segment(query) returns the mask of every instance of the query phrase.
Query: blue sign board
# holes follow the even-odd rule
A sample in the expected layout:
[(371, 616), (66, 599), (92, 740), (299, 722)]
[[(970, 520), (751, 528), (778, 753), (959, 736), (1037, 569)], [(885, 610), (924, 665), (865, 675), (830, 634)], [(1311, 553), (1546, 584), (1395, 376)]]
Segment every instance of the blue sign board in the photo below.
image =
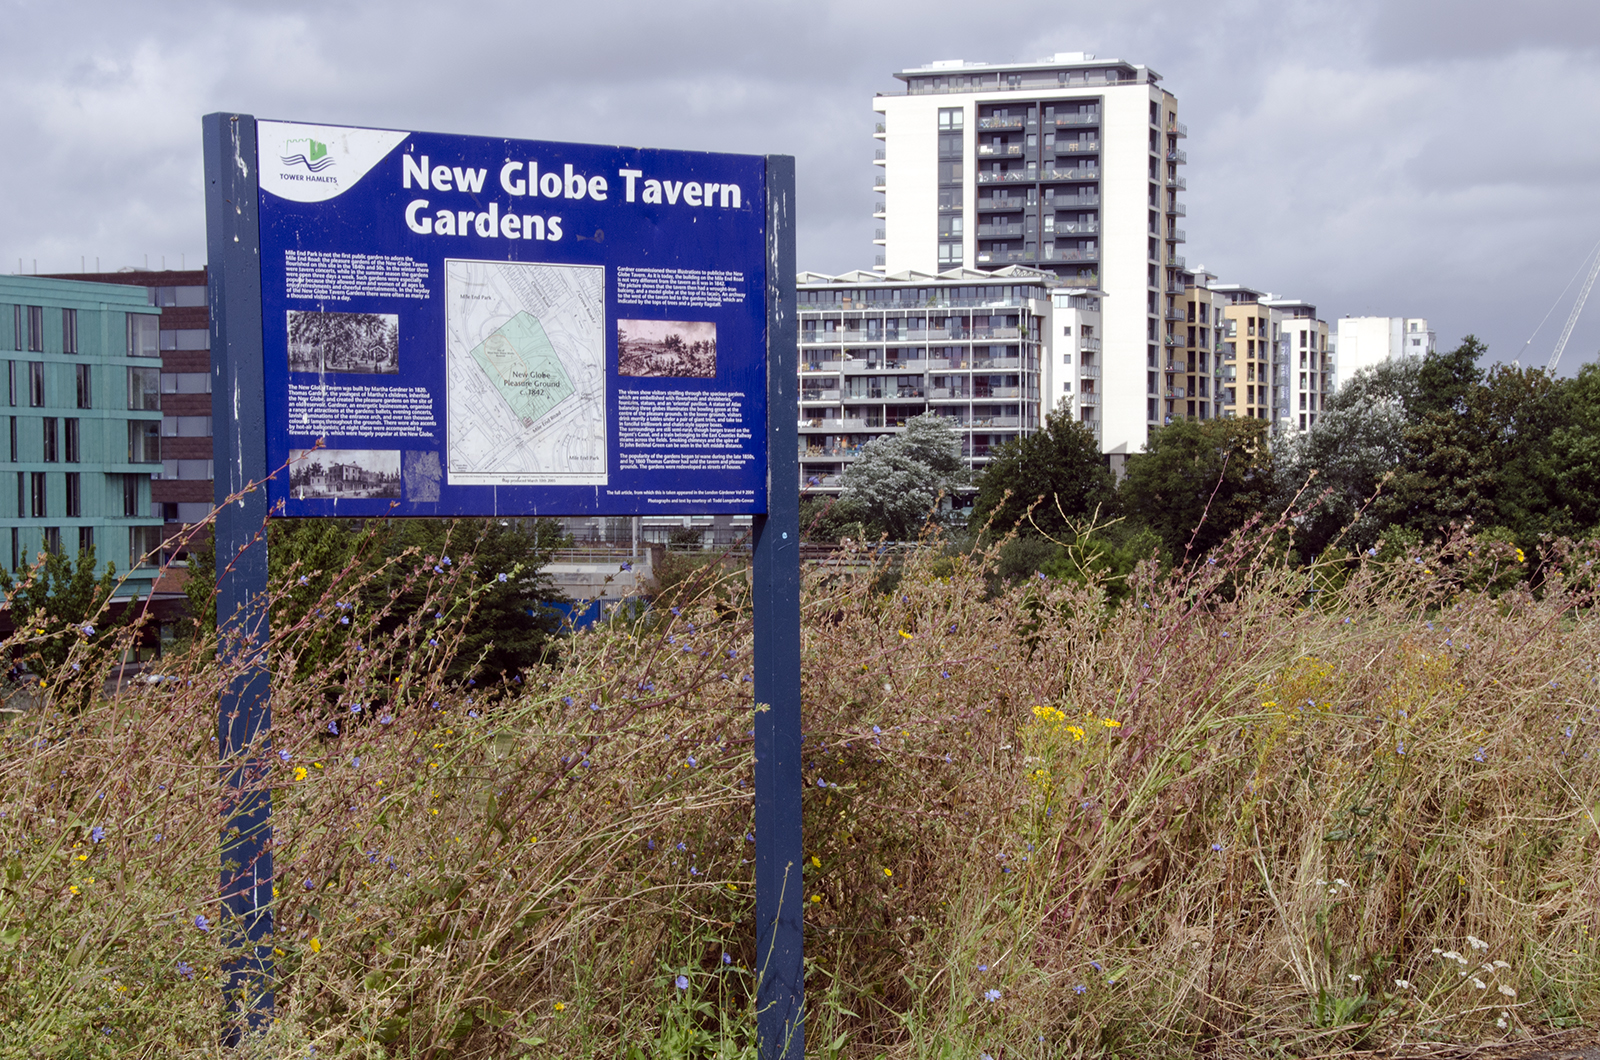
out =
[(262, 330), (269, 499), (274, 514), (288, 516), (394, 516), (760, 513), (767, 511), (767, 179), (765, 158), (262, 121), (257, 122)]

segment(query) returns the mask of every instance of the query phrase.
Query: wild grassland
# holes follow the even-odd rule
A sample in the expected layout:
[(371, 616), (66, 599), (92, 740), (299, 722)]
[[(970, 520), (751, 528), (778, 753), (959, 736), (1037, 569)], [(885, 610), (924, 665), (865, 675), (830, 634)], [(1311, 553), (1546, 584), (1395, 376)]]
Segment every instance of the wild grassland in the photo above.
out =
[[(810, 572), (804, 601), (808, 1034), (812, 1055), (850, 1057), (1298, 1056), (1407, 1042), (1511, 1037), (1591, 1019), (1600, 1011), (1600, 723), (1592, 544), (1553, 551), (1533, 592), (1513, 546), (1458, 540), (1439, 550), (1327, 559), (1312, 571), (1279, 566), (1265, 540), (1239, 539), (1209, 562), (1172, 573), (1141, 567), (1117, 608), (1093, 582), (1033, 577), (995, 591), (988, 557), (919, 552), (892, 571), (861, 564)], [(428, 599), (398, 634), (374, 636), (379, 616), (340, 609), (353, 587), (340, 583), (268, 647), (276, 728), (255, 756), (275, 808), (277, 1023), (253, 1051), (278, 1056), (736, 1057), (753, 1055), (750, 627), (740, 577), (679, 591), (680, 606), (578, 634), (542, 680), (500, 689), (445, 685), (437, 676), (472, 615), (464, 565), (408, 556)], [(196, 653), (167, 661), (164, 682), (94, 696), (114, 655), (73, 629), (73, 653), (42, 691), (44, 704), (8, 723), (0, 771), (0, 1047), (15, 1056), (215, 1056), (232, 925), (218, 912), (216, 851), (225, 791), (215, 755), (216, 700), (235, 672)], [(301, 677), (296, 654), (314, 648), (325, 662)]]

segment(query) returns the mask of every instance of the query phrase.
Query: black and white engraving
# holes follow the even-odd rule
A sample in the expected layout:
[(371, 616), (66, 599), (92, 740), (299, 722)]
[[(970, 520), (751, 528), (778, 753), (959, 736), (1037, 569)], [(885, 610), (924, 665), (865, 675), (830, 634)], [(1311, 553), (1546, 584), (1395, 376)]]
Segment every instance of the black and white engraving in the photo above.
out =
[(620, 375), (713, 378), (717, 375), (716, 326), (714, 322), (665, 321), (621, 319), (618, 323), (618, 370)]
[(290, 487), (296, 499), (399, 499), (401, 495), (401, 454), (399, 450), (356, 450), (309, 449), (290, 451)]
[(290, 370), (296, 372), (333, 372), (379, 374), (398, 374), (398, 314), (388, 314), (302, 311), (290, 309), (287, 313), (288, 356)]

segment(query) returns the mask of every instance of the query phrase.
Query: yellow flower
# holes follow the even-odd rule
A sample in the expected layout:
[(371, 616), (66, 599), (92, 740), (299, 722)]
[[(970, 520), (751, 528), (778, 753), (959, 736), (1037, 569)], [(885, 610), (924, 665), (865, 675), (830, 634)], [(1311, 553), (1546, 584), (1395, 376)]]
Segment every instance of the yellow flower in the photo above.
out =
[(313, 954), (319, 954), (322, 947), (319, 938), (315, 937), (312, 937), (309, 942), (309, 948)]
[(897, 631), (899, 636), (904, 639), (908, 640), (913, 639), (913, 635), (908, 633), (902, 629)]
[(529, 840), (530, 844), (536, 844), (538, 841), (538, 836), (530, 836)]
[(1101, 723), (1108, 728), (1113, 728), (1120, 727), (1122, 723), (1116, 719), (1104, 718)]
[(307, 776), (307, 770), (303, 767), (296, 767), (294, 774), (294, 779), (297, 781), (303, 781)]
[(88, 854), (81, 854), (76, 857), (76, 860), (83, 861), (88, 861)]
[(820, 903), (822, 899), (819, 894), (815, 894), (811, 896), (811, 903)]
[(1075, 742), (1080, 742), (1084, 739), (1085, 733), (1084, 729), (1075, 725), (1068, 725), (1067, 730), (1072, 736)]
[(892, 877), (893, 873), (891, 869), (887, 868), (883, 868), (883, 872), (886, 877)]
[(76, 895), (80, 894), (79, 888), (75, 885), (69, 886), (69, 890), (72, 895)]
[(564, 1011), (566, 1007), (563, 1002), (557, 1001), (553, 1006), (555, 1011), (558, 1012)]

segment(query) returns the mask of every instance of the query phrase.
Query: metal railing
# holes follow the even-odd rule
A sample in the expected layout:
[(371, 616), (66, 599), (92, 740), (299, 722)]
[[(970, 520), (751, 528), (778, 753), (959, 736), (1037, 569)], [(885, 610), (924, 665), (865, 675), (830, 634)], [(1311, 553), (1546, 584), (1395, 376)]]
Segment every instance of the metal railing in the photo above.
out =
[(996, 117), (980, 118), (977, 123), (977, 128), (981, 130), (1017, 129), (1023, 128), (1024, 120), (1020, 117), (1013, 118), (1009, 117), (1000, 118)]
[(1078, 395), (1078, 403), (1082, 406), (1098, 406), (1100, 403), (1100, 395), (1094, 391), (1081, 391)]
[(1060, 222), (1055, 225), (1054, 233), (1077, 235), (1098, 234), (1099, 228), (1097, 221), (1090, 221), (1086, 222)]
[(1187, 155), (1185, 151), (1177, 149), (1171, 149), (1166, 154), (1166, 160), (1180, 164), (1187, 164)]
[(1080, 379), (1097, 379), (1101, 378), (1101, 367), (1094, 365), (1080, 365), (1078, 372)]
[(1182, 177), (1174, 176), (1167, 178), (1166, 185), (1167, 189), (1182, 190), (1186, 190), (1186, 180)]
[(1175, 119), (1169, 119), (1167, 123), (1166, 130), (1168, 133), (1179, 137), (1188, 137), (1188, 132), (1187, 125)]
[(1100, 171), (1098, 167), (1076, 167), (1063, 169), (1054, 167), (1046, 167), (1041, 170), (1040, 180), (1098, 180), (1100, 176)]
[(1174, 227), (1169, 229), (1166, 239), (1170, 242), (1186, 242), (1186, 230)]
[(1091, 337), (1089, 338), (1080, 338), (1078, 341), (1078, 347), (1080, 351), (1086, 352), (1101, 351), (1101, 339)]
[(998, 196), (992, 196), (986, 199), (981, 197), (977, 201), (977, 210), (995, 210), (1004, 211), (1025, 209), (1025, 198), (1013, 196), (1002, 197)]
[(886, 156), (884, 148), (875, 149), (874, 158), (875, 161), (884, 161)]
[(1184, 204), (1174, 201), (1169, 203), (1166, 211), (1169, 215), (1178, 216), (1186, 216), (1187, 210)]
[(1019, 144), (1004, 145), (980, 144), (977, 148), (977, 157), (1020, 157), (1023, 153), (1023, 145)]
[(1100, 149), (1100, 144), (1098, 140), (1090, 140), (1088, 141), (1058, 141), (1054, 146), (1056, 154), (1071, 153), (1098, 153)]
[(1023, 235), (1023, 225), (1019, 223), (1005, 224), (978, 225), (977, 234), (979, 238), (987, 238), (1017, 236)]
[(1054, 123), (1057, 127), (1098, 125), (1102, 119), (1099, 110), (1087, 113), (1075, 113), (1055, 116)]

